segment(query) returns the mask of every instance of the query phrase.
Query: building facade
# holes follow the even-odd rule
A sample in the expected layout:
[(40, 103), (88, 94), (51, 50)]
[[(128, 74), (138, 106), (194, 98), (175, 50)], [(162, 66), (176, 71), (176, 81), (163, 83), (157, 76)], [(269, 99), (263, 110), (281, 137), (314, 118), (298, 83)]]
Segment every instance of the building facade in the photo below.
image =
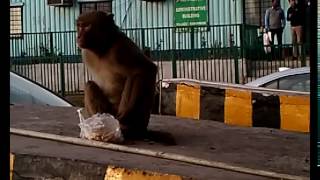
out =
[[(11, 0), (10, 16), (11, 40), (11, 56), (17, 57), (22, 56), (40, 56), (48, 52), (56, 54), (69, 55), (77, 54), (78, 50), (75, 43), (75, 29), (76, 19), (80, 13), (93, 10), (101, 10), (115, 15), (115, 22), (122, 29), (142, 48), (148, 47), (152, 50), (195, 49), (203, 48), (241, 46), (241, 32), (242, 24), (251, 24), (257, 32), (260, 25), (261, 25), (264, 13), (264, 8), (271, 6), (270, 1), (254, 0), (144, 0), (34, 0)], [(178, 29), (176, 28), (181, 25), (186, 25), (184, 19), (192, 18), (188, 13), (192, 13), (192, 10), (197, 10), (198, 14), (195, 14), (194, 22), (206, 27), (198, 28), (192, 28), (182, 27)], [(291, 35), (287, 24), (284, 34), (284, 43), (291, 43)], [(282, 7), (286, 11), (288, 7), (288, 0), (281, 0)], [(183, 10), (188, 14), (183, 14)], [(56, 5), (60, 3), (64, 5)]]

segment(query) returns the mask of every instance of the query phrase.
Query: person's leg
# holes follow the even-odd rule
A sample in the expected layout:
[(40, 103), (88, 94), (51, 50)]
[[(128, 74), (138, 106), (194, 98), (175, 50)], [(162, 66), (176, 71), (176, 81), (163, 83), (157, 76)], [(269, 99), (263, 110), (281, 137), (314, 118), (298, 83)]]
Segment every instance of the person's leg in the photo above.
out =
[(271, 34), (271, 45), (274, 45), (274, 40), (276, 39), (274, 39), (276, 32), (275, 30), (270, 30)]
[(278, 45), (282, 45), (282, 36), (283, 30), (281, 29), (277, 29), (276, 32), (277, 39), (278, 43)]
[(281, 27), (280, 29), (277, 29), (276, 34), (278, 43), (279, 55), (280, 59), (283, 59), (282, 44), (282, 35), (283, 31)]
[(296, 31), (297, 42), (298, 44), (299, 56), (303, 55), (302, 54), (302, 50), (303, 36), (303, 27), (301, 26), (299, 26), (297, 27), (295, 33)]
[(272, 42), (270, 43), (271, 47), (271, 59), (274, 59), (275, 57), (275, 51), (274, 44), (276, 32), (276, 30), (270, 30), (271, 34), (271, 38)]
[(297, 58), (297, 38), (296, 27), (292, 27), (291, 29), (292, 35), (292, 39), (293, 53), (293, 57), (296, 58)]

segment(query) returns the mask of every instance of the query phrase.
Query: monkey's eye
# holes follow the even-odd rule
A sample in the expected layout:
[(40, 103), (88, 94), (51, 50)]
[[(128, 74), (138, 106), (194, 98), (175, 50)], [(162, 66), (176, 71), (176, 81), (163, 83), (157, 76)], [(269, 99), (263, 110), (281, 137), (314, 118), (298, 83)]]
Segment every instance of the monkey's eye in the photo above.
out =
[(81, 22), (77, 22), (77, 26), (83, 28), (87, 26), (89, 25), (86, 23)]
[(91, 28), (91, 24), (90, 24), (81, 23), (77, 25), (77, 27), (86, 31), (90, 30)]
[(91, 25), (87, 25), (83, 27), (85, 31), (89, 31), (91, 29)]

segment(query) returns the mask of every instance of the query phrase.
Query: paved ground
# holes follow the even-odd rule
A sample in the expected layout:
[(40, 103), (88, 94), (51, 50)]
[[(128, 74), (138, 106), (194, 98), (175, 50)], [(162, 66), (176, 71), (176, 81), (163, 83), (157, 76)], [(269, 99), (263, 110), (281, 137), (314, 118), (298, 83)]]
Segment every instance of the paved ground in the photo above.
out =
[[(196, 121), (167, 116), (152, 116), (149, 129), (169, 133), (175, 138), (177, 145), (170, 146), (155, 142), (140, 141), (130, 142), (128, 146), (181, 154), (209, 160), (224, 162), (229, 164), (251, 168), (303, 176), (309, 176), (309, 162), (310, 158), (309, 149), (309, 134), (295, 133), (272, 129), (260, 128), (246, 128), (230, 126), (218, 122), (202, 120)], [(78, 116), (76, 112), (76, 108), (65, 108), (12, 106), (11, 107), (10, 127), (25, 129), (74, 137), (78, 137), (80, 130), (77, 126), (79, 122)], [(145, 165), (145, 161), (153, 158), (147, 157), (142, 158), (141, 162), (132, 160), (127, 162), (126, 157), (133, 156), (128, 154), (116, 155), (101, 149), (86, 148), (41, 140), (35, 140), (31, 138), (19, 137), (11, 134), (11, 151), (18, 152), (28, 152), (48, 154), (52, 156), (56, 155), (87, 160), (95, 161), (103, 163), (111, 159), (121, 165), (125, 165), (138, 168)], [(216, 170), (214, 174), (210, 168), (194, 167), (191, 165), (180, 165), (177, 163), (173, 164), (166, 160), (155, 160), (155, 165), (149, 168), (162, 169), (175, 173), (184, 172), (197, 175), (195, 177), (202, 179), (210, 179), (216, 176), (221, 178), (227, 175), (220, 170)], [(189, 166), (196, 169), (188, 172), (183, 167)], [(258, 179), (256, 178), (244, 177), (241, 179)]]
[[(22, 136), (11, 135), (10, 140), (12, 142), (11, 150), (19, 154), (28, 154), (51, 157), (55, 157), (91, 162), (108, 165), (109, 164), (120, 166), (125, 168), (146, 170), (158, 172), (185, 176), (203, 180), (215, 179), (220, 180), (267, 180), (272, 178), (268, 178), (245, 174), (228, 171), (212, 168), (194, 165), (191, 164), (156, 158), (143, 156), (100, 149), (96, 148), (84, 147), (51, 141), (31, 138), (27, 138)], [(30, 176), (30, 172), (26, 174), (20, 172), (20, 176), (35, 177), (40, 176), (35, 174)], [(19, 166), (21, 167), (14, 169), (17, 171), (27, 168)], [(43, 168), (47, 171), (51, 170), (47, 168)], [(37, 171), (33, 172), (37, 174)], [(59, 165), (62, 166), (61, 162)]]

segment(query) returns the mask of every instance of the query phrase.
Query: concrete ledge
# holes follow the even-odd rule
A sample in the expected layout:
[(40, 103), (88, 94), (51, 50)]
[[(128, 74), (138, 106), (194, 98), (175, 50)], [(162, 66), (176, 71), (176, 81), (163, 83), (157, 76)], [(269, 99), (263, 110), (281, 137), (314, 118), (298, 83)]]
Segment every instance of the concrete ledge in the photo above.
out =
[(280, 129), (299, 132), (309, 132), (310, 116), (310, 95), (309, 93), (258, 88), (252, 88), (242, 85), (234, 85), (186, 79), (167, 79), (162, 81), (161, 98), (161, 114), (168, 115), (173, 115), (179, 117), (197, 120), (203, 119), (223, 122), (227, 124), (251, 127), (264, 127)]
[(50, 157), (21, 154), (16, 154), (10, 153), (10, 180), (15, 179), (49, 179), (60, 180), (64, 179), (73, 180), (79, 180), (83, 179), (94, 180), (130, 180), (177, 180), (192, 179), (181, 176), (141, 170), (135, 169), (129, 169), (121, 167), (117, 167), (112, 165), (104, 165), (92, 163), (85, 162), (77, 160)]
[[(310, 155), (309, 151), (310, 135), (306, 133), (296, 133), (274, 129), (262, 128), (247, 128), (227, 125), (219, 122), (206, 120), (190, 120), (173, 116), (166, 116), (152, 115), (148, 129), (170, 135), (176, 141), (176, 145), (169, 145), (157, 140), (131, 141), (124, 144), (130, 147), (183, 155), (215, 162), (222, 162), (231, 165), (292, 175), (308, 177), (310, 170)], [(76, 162), (91, 162), (100, 164), (105, 166), (112, 165), (132, 169), (146, 170), (201, 179), (255, 180), (266, 179), (271, 179), (246, 174), (233, 172), (176, 161), (156, 158), (98, 148), (82, 146), (55, 141), (24, 136), (10, 133), (10, 152), (15, 153), (17, 157), (26, 154), (77, 160)], [(80, 130), (78, 126), (79, 120), (76, 111), (78, 107), (64, 107), (32, 106), (15, 105), (10, 107), (10, 128), (16, 128), (72, 138), (78, 138)], [(33, 166), (30, 163), (24, 166)]]

